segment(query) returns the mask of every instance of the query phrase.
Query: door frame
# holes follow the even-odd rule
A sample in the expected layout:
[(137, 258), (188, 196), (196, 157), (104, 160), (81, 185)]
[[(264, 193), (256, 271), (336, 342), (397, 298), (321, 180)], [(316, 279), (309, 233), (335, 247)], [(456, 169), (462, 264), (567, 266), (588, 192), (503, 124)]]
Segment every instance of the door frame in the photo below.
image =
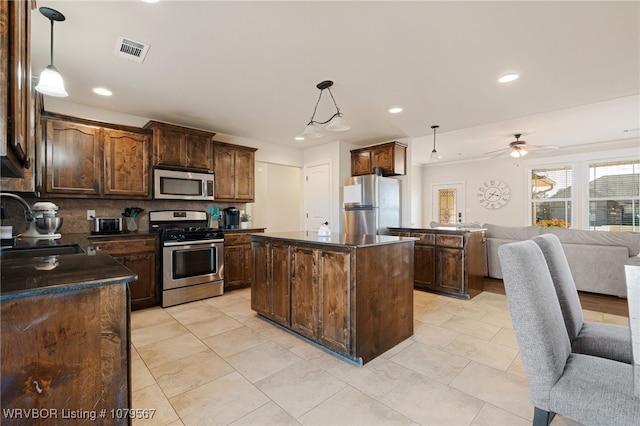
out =
[(439, 222), (438, 205), (438, 200), (437, 196), (440, 189), (452, 188), (456, 189), (456, 201), (457, 213), (461, 213), (461, 217), (460, 220), (456, 220), (456, 223), (465, 223), (466, 215), (466, 181), (451, 181), (453, 182), (437, 183), (430, 183), (431, 217), (431, 221)]

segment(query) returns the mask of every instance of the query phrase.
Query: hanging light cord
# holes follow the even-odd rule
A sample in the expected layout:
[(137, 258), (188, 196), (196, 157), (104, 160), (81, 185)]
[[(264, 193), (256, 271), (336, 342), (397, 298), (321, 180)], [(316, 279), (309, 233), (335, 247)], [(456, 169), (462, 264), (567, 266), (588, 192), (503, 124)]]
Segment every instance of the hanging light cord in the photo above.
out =
[[(321, 89), (320, 94), (316, 103), (314, 109), (312, 116), (309, 123), (307, 124), (320, 124), (320, 125), (329, 123), (334, 117), (341, 115), (341, 114), (334, 97), (329, 87), (325, 89)], [(324, 90), (328, 91), (331, 97), (337, 112), (334, 114), (327, 120), (323, 122), (314, 121), (315, 115)]]
[(431, 126), (432, 130), (433, 128), (434, 133), (433, 150), (432, 152), (437, 152), (436, 149), (436, 129), (440, 126), (436, 125)]
[(53, 30), (54, 24), (53, 19), (50, 19), (50, 41), (51, 39), (50, 48), (50, 63), (52, 66), (54, 62), (53, 59), (53, 46), (54, 42), (53, 40), (54, 34), (53, 36), (54, 31)]

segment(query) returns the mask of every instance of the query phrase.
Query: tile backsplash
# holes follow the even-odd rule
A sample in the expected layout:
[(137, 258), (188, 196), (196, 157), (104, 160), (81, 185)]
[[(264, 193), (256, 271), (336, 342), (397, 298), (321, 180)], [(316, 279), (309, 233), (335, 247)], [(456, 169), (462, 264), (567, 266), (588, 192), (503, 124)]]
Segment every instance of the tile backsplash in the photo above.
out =
[[(152, 210), (197, 210), (208, 211), (211, 204), (221, 209), (232, 206), (244, 211), (246, 203), (223, 203), (195, 201), (151, 200), (117, 200), (95, 199), (30, 198), (24, 197), (30, 206), (37, 202), (49, 201), (59, 206), (58, 216), (63, 218), (63, 225), (59, 233), (90, 233), (90, 223), (87, 219), (87, 210), (95, 210), (96, 217), (120, 217), (126, 207), (139, 207), (145, 210), (135, 219), (139, 232), (148, 232), (149, 227), (148, 212)], [(16, 201), (4, 197), (1, 201), (4, 207), (7, 218), (3, 220), (3, 224), (14, 226), (14, 234), (24, 232), (26, 228), (23, 209)]]

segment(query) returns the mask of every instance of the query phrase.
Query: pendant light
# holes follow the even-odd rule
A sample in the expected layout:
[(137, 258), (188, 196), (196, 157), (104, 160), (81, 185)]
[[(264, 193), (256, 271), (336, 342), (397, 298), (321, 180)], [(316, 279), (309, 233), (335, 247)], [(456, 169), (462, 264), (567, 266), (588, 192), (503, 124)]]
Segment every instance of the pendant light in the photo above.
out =
[(51, 25), (50, 36), (50, 64), (41, 72), (38, 84), (35, 89), (42, 94), (57, 97), (67, 97), (68, 95), (64, 87), (64, 83), (62, 77), (53, 64), (53, 33), (54, 21), (65, 21), (65, 16), (61, 13), (53, 9), (46, 7), (40, 7), (39, 9), (40, 13), (50, 20)]
[(437, 125), (432, 125), (431, 128), (433, 129), (434, 135), (433, 149), (430, 155), (429, 162), (437, 162), (440, 158), (436, 150), (436, 129), (440, 127)]
[[(347, 123), (339, 109), (330, 88), (334, 82), (327, 80), (317, 83), (316, 87), (320, 90), (320, 93), (311, 118), (304, 130), (305, 131), (294, 139), (298, 140), (313, 139), (322, 137), (323, 135), (320, 131), (317, 125), (326, 125), (325, 129), (329, 131), (345, 131), (350, 129), (350, 125)], [(315, 116), (324, 90), (327, 90), (337, 111), (328, 120), (320, 122), (315, 120)]]

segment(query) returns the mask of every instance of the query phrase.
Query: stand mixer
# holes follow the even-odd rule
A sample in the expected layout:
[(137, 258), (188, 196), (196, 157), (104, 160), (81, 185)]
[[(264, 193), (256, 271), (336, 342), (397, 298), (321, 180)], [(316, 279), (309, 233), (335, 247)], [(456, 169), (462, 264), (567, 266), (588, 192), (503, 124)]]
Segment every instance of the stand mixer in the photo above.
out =
[(60, 217), (56, 217), (58, 206), (50, 202), (35, 202), (31, 208), (32, 216), (33, 220), (29, 222), (27, 231), (21, 235), (24, 238), (52, 239), (60, 238), (62, 234), (56, 233), (61, 227), (64, 219)]

